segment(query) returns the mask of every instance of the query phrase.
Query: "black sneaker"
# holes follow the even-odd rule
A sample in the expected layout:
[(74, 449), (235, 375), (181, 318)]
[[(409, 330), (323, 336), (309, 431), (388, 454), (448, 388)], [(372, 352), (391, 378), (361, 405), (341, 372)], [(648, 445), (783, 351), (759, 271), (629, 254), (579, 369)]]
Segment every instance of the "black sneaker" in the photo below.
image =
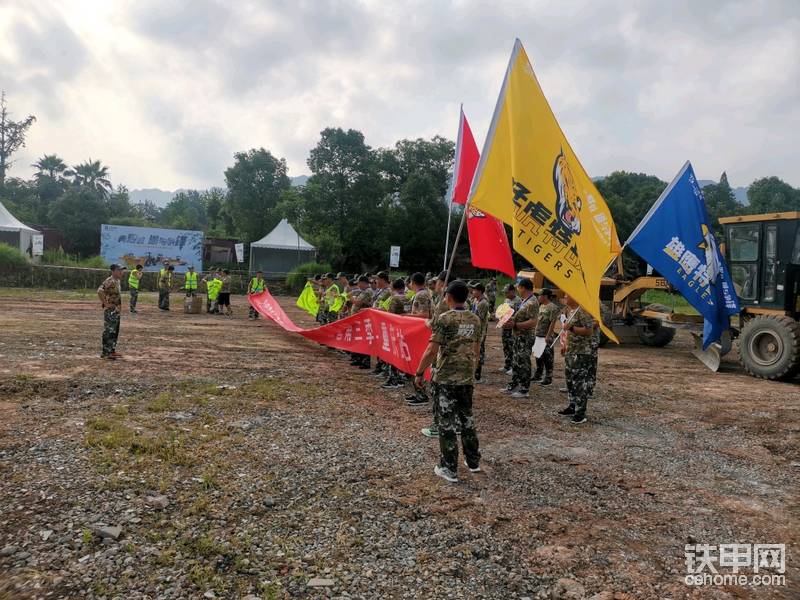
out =
[(574, 414), (571, 419), (569, 423), (576, 425), (582, 424), (587, 422), (587, 417), (586, 419), (585, 415)]
[(512, 385), (508, 385), (508, 386), (504, 388), (503, 387), (501, 391), (507, 394), (512, 394), (518, 390), (518, 386)]
[(543, 379), (541, 375), (538, 376), (534, 375), (531, 380), (530, 382), (533, 383), (541, 383)]
[(561, 387), (560, 389), (559, 387), (559, 392), (566, 393), (568, 392), (568, 388), (566, 387)]
[(547, 379), (547, 378), (538, 382), (539, 385), (544, 386), (550, 386), (552, 383), (552, 379)]
[(386, 389), (394, 389), (401, 388), (403, 387), (403, 383), (395, 381), (389, 380), (384, 383), (381, 387), (381, 388)]
[(569, 405), (564, 409), (560, 411), (558, 411), (558, 414), (564, 416), (574, 416), (575, 414), (575, 408), (573, 405)]
[(408, 406), (412, 407), (416, 407), (426, 405), (430, 402), (427, 397), (414, 396), (406, 402)]

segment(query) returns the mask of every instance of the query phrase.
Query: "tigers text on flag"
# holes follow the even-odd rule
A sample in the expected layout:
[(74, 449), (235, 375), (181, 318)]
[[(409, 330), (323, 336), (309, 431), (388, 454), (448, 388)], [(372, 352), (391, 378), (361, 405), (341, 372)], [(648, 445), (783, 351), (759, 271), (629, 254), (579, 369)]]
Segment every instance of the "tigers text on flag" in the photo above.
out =
[(309, 313), (312, 317), (316, 317), (319, 311), (319, 306), (317, 297), (314, 289), (310, 282), (307, 282), (296, 302), (297, 306)]
[(677, 289), (704, 318), (703, 348), (720, 339), (722, 333), (730, 327), (730, 316), (739, 313), (739, 305), (728, 269), (715, 241), (711, 228), (703, 196), (690, 163), (687, 161), (675, 178), (656, 201), (650, 210), (625, 243), (644, 259)]
[[(464, 207), (467, 212), (467, 224), (472, 266), (501, 272), (512, 278), (516, 276), (511, 252), (503, 222), (491, 215), (471, 207)], [(462, 108), (460, 115), (460, 121), (454, 163), (454, 181), (452, 202), (462, 205), (466, 204), (469, 190), (480, 156), (471, 129)]]
[(600, 308), (600, 287), (603, 274), (621, 251), (614, 222), (606, 204), (572, 150), (545, 98), (521, 42), (516, 40), (470, 194), (472, 208), (491, 214), (513, 227), (513, 247), (553, 284), (571, 296), (597, 319), (607, 336), (616, 341), (614, 334), (602, 324)]
[(271, 320), (287, 331), (295, 333), (324, 345), (346, 351), (376, 356), (406, 373), (415, 374), (431, 336), (431, 331), (424, 319), (399, 315), (373, 309), (362, 310), (353, 315), (326, 325), (306, 330), (295, 324), (267, 290), (261, 293), (249, 295), (248, 299), (251, 305), (263, 316)]

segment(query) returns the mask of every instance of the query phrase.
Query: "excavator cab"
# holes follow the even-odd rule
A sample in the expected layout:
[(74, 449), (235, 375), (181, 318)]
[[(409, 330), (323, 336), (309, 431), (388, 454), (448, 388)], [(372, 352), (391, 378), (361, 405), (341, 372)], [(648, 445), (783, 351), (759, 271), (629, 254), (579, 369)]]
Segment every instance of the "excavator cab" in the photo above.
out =
[(784, 212), (771, 214), (739, 216), (721, 218), (725, 240), (725, 256), (741, 309), (740, 320), (739, 351), (742, 364), (751, 375), (768, 379), (788, 380), (800, 373), (800, 269), (800, 212)]

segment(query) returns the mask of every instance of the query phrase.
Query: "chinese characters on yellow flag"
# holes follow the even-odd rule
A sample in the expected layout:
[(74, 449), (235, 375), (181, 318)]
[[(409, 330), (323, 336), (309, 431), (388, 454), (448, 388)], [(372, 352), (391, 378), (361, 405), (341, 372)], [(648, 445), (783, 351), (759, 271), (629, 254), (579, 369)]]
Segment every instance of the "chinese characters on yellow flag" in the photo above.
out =
[[(522, 44), (516, 40), (470, 194), (471, 205), (496, 217), (513, 227), (513, 247), (550, 281), (572, 297), (601, 323), (600, 286), (604, 272), (620, 253), (621, 249), (613, 219), (607, 206), (572, 150), (544, 96)], [(617, 341), (612, 332), (600, 324), (607, 337)]]

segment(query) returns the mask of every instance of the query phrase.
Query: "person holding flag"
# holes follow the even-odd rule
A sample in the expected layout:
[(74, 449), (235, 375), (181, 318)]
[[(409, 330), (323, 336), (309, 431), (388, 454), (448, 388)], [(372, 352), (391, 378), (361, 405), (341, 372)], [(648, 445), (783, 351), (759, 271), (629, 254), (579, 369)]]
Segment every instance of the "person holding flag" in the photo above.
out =
[(702, 347), (705, 351), (710, 344), (719, 341), (723, 333), (730, 328), (730, 316), (738, 314), (740, 310), (730, 274), (712, 232), (703, 196), (691, 164), (687, 161), (628, 239), (625, 245), (632, 249), (673, 285), (704, 318)]

